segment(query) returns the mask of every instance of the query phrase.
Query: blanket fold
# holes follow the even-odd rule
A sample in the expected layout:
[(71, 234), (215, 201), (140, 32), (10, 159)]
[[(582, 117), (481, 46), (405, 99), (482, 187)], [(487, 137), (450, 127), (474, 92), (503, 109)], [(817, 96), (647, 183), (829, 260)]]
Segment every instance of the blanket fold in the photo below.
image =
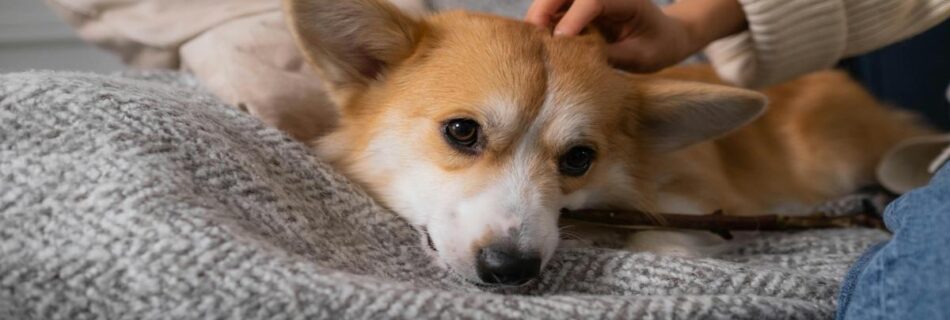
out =
[(644, 318), (832, 318), (839, 282), (850, 263), (867, 247), (888, 237), (882, 231), (861, 229), (758, 234), (751, 240), (713, 258), (689, 259), (596, 248), (560, 248), (540, 281), (514, 293), (489, 292), (458, 280), (452, 273), (433, 263), (422, 249), (418, 235), (405, 222), (369, 198), (361, 189), (313, 157), (306, 147), (210, 95), (191, 76), (170, 72), (146, 72), (109, 76), (75, 73), (34, 72), (0, 75), (0, 318), (28, 319), (149, 318), (224, 318), (247, 319), (323, 318)]

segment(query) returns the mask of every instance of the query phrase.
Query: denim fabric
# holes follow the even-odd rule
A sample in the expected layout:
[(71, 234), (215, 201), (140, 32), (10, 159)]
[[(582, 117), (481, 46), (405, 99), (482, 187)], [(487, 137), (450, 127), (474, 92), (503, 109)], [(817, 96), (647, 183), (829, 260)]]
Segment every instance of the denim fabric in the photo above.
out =
[(890, 240), (871, 249), (854, 265), (843, 283), (839, 297), (837, 319), (950, 319), (950, 165), (944, 165), (927, 186), (903, 195), (888, 206), (884, 218), (887, 228), (894, 233)]

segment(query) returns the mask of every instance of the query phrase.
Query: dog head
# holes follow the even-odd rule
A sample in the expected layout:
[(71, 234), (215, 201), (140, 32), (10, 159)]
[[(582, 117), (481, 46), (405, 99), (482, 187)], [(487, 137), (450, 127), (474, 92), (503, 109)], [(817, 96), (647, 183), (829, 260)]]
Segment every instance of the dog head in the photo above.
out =
[(757, 93), (720, 86), (664, 80), (627, 74), (613, 69), (607, 63), (604, 40), (594, 32), (578, 37), (551, 37), (549, 32), (509, 19), (456, 11), (422, 18), (411, 18), (385, 2), (370, 0), (287, 0), (285, 5), (288, 21), (302, 51), (325, 80), (341, 114), (338, 129), (315, 144), (318, 153), (367, 188), (369, 192), (423, 231), (422, 242), (442, 262), (469, 281), (481, 284), (519, 285), (537, 276), (559, 243), (558, 215), (560, 210), (620, 201), (634, 207), (649, 208), (648, 160), (651, 154), (673, 150), (723, 134), (751, 120), (763, 110), (765, 100)]

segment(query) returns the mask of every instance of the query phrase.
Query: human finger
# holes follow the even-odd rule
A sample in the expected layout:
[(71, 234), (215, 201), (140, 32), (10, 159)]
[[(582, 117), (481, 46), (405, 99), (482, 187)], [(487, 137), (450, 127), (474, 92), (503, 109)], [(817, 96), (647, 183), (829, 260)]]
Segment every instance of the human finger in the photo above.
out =
[(604, 6), (602, 2), (598, 0), (575, 0), (565, 14), (560, 20), (554, 30), (554, 35), (576, 35), (593, 20), (604, 12)]
[(531, 24), (541, 27), (549, 27), (552, 23), (553, 16), (558, 13), (563, 6), (571, 0), (535, 0), (530, 6), (525, 16), (525, 21)]

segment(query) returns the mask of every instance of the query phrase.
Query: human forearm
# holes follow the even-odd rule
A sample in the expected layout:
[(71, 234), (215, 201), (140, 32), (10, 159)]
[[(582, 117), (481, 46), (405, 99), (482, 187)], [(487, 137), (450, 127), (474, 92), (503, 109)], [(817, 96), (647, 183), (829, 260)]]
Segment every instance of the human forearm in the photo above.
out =
[(667, 15), (683, 24), (688, 31), (692, 51), (698, 51), (714, 41), (743, 31), (747, 28), (746, 18), (741, 6), (737, 0), (681, 0), (663, 8), (663, 12)]

